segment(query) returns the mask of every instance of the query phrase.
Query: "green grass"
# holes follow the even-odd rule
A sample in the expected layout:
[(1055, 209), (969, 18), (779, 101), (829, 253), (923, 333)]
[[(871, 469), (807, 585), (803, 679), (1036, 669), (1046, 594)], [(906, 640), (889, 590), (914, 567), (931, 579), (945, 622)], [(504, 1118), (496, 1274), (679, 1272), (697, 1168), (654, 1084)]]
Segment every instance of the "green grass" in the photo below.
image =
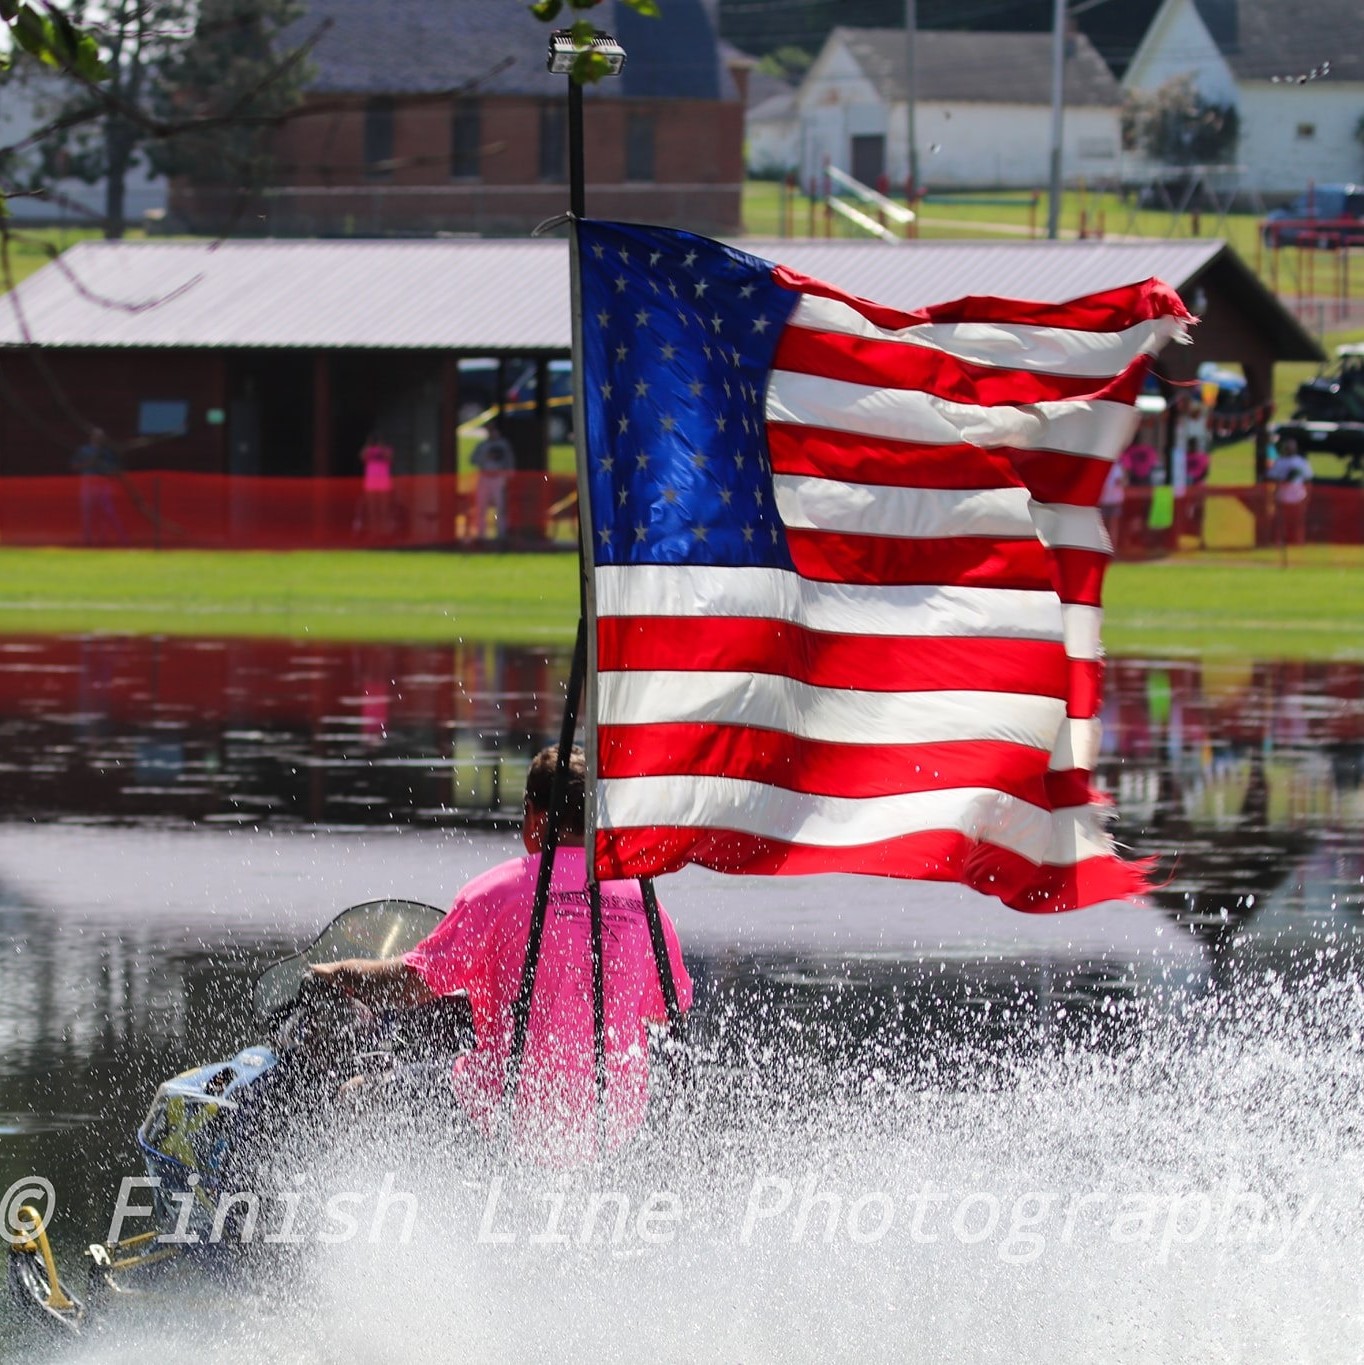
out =
[[(0, 292), (20, 283), (63, 251), (79, 242), (102, 238), (102, 233), (96, 228), (51, 228), (31, 229), (11, 226), (7, 233), (8, 276), (0, 275)], [(126, 233), (129, 239), (140, 239), (146, 235), (140, 228)]]
[(321, 552), (294, 553), (0, 549), (0, 634), (83, 632), (425, 641), (466, 639), (491, 642), (555, 643), (573, 639), (578, 614), (577, 559), (571, 554), (526, 555)]
[[(1062, 237), (1084, 233), (1091, 236), (1226, 240), (1262, 279), (1286, 297), (1302, 293), (1333, 298), (1342, 286), (1350, 298), (1364, 297), (1364, 252), (1354, 251), (1341, 258), (1331, 252), (1308, 252), (1285, 248), (1276, 257), (1261, 248), (1259, 233), (1260, 214), (1243, 212), (1224, 215), (1179, 213), (1171, 209), (1140, 208), (1116, 195), (1074, 190), (1063, 194), (1058, 222)], [(1031, 193), (1014, 191), (930, 195), (918, 205), (917, 235), (929, 239), (1017, 239), (1047, 233), (1048, 197), (1043, 192), (1034, 203)], [(744, 189), (742, 208), (744, 231), (750, 235), (768, 237), (787, 235), (782, 224), (780, 185), (767, 181), (748, 181)], [(791, 236), (807, 236), (812, 232), (809, 199), (797, 191)], [(840, 218), (832, 219), (833, 235), (866, 239), (864, 234)], [(820, 236), (827, 231), (822, 209), (816, 209), (813, 233)], [(1342, 260), (1347, 267), (1347, 278), (1338, 281), (1335, 269)]]
[(1290, 549), (1286, 567), (1280, 550), (1182, 555), (1149, 564), (1113, 564), (1106, 579), (1104, 641), (1109, 653), (1143, 654), (1216, 655), (1256, 658), (1364, 659), (1364, 546), (1307, 546)]
[[(576, 560), (572, 555), (483, 555), (356, 552), (235, 553), (0, 549), (0, 635), (64, 632), (143, 633), (216, 636), (255, 635), (326, 639), (562, 643), (572, 639), (578, 616)], [(1286, 570), (1277, 551), (1182, 556), (1154, 564), (1115, 564), (1107, 577), (1105, 642), (1112, 653), (1364, 659), (1364, 547), (1312, 546), (1292, 550)]]

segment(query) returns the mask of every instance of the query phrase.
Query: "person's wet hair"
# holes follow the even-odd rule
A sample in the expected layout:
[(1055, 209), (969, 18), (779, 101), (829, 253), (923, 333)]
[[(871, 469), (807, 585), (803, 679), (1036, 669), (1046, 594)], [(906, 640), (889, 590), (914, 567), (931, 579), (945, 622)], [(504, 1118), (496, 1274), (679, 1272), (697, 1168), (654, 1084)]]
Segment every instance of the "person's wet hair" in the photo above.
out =
[[(569, 754), (565, 808), (558, 826), (559, 836), (583, 838), (585, 830), (585, 808), (586, 762), (583, 748), (574, 745)], [(558, 757), (558, 745), (543, 748), (533, 759), (527, 775), (525, 794), (526, 801), (537, 809), (548, 813), (550, 809), (553, 779)]]

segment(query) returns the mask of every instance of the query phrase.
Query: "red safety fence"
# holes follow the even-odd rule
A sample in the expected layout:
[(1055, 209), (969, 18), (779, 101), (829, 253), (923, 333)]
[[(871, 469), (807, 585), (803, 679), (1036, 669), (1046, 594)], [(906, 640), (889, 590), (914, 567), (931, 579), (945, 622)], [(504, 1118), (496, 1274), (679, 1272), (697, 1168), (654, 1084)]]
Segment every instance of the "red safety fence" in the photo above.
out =
[(1280, 514), (1273, 483), (1238, 487), (1199, 485), (1179, 495), (1160, 487), (1128, 487), (1121, 510), (1107, 509), (1105, 519), (1118, 559), (1152, 558), (1188, 549), (1244, 549), (1277, 545), (1286, 538), (1291, 543), (1364, 544), (1364, 487), (1319, 482), (1310, 485), (1303, 515)]
[[(0, 544), (37, 546), (124, 545), (137, 547), (273, 549), (453, 546), (573, 547), (577, 538), (577, 498), (574, 480), (569, 475), (520, 473), (505, 476), (505, 487), (478, 486), (476, 475), (398, 477), (389, 495), (364, 494), (361, 479), (271, 478), (140, 471), (113, 479), (70, 476), (0, 479)], [(1163, 488), (1129, 487), (1121, 510), (1108, 509), (1105, 516), (1119, 558), (1148, 558), (1192, 548), (1227, 549), (1274, 545), (1283, 533), (1272, 484), (1243, 487), (1196, 487), (1178, 496)], [(1308, 543), (1364, 543), (1364, 488), (1319, 482), (1311, 486), (1301, 532)]]
[(479, 486), (477, 474), (396, 477), (389, 493), (365, 493), (360, 478), (276, 478), (147, 471), (113, 477), (89, 476), (16, 477), (0, 480), (0, 544), (13, 545), (271, 549), (452, 546), (460, 543), (522, 546), (575, 545), (577, 537), (577, 488), (572, 475), (518, 473), (502, 476), (504, 483)]

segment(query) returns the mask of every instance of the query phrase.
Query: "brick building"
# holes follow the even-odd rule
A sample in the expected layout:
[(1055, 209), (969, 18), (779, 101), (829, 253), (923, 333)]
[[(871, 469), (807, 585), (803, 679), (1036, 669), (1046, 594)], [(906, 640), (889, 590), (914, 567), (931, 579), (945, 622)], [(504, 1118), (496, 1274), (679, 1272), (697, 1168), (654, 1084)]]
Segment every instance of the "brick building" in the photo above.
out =
[[(313, 0), (296, 36), (301, 40), (330, 24), (310, 53), (315, 73), (303, 105), (273, 134), (273, 181), (258, 200), (245, 204), (240, 193), (173, 183), (168, 214), (173, 227), (198, 232), (258, 232), (270, 236), (519, 235), (567, 208), (566, 79), (548, 74), (545, 60), (550, 27), (510, 0), (396, 0), (378, 10), (364, 0)], [(613, 32), (628, 52), (624, 71), (586, 90), (585, 151), (591, 210), (595, 215), (682, 225), (717, 235), (738, 230), (743, 169), (743, 72), (727, 68), (704, 0), (670, 0), (656, 21), (609, 3), (591, 12), (599, 27)]]

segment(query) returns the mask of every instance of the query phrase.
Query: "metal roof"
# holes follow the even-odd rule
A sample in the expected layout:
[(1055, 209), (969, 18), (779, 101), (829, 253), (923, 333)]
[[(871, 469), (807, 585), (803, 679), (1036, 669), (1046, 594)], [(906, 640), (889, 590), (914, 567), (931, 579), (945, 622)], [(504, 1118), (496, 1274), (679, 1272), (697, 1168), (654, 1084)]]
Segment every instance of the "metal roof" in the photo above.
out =
[(0, 300), (0, 346), (33, 342), (52, 347), (349, 348), (544, 350), (569, 349), (569, 291), (566, 244), (560, 240), (376, 241), (90, 242), (76, 245)]
[[(920, 101), (1049, 105), (1051, 100), (1052, 38), (1047, 32), (998, 32), (925, 29), (915, 35), (916, 100)], [(842, 43), (886, 101), (904, 100), (907, 83), (908, 51), (904, 29), (838, 28), (831, 31), (828, 44)], [(1122, 103), (1122, 90), (1097, 50), (1083, 34), (1070, 35), (1063, 75), (1065, 104), (1069, 107), (1116, 107)]]
[[(574, 16), (566, 10), (555, 26), (537, 20), (520, 0), (383, 0), (308, 0), (303, 14), (286, 34), (286, 45), (317, 38), (308, 55), (312, 74), (307, 85), (312, 94), (445, 95), (462, 92), (472, 96), (518, 94), (562, 99), (566, 84), (546, 70), (547, 45), (552, 27), (570, 24)], [(621, 40), (628, 54), (621, 78), (589, 88), (589, 98), (671, 98), (736, 99), (738, 95), (721, 66), (715, 28), (703, 0), (672, 0), (657, 18), (644, 18), (621, 2), (597, 11), (598, 24)]]
[[(73, 247), (0, 300), (0, 344), (87, 347), (442, 349), (481, 354), (501, 351), (570, 352), (571, 340), (568, 248), (565, 240), (450, 240), (408, 241), (86, 242)], [(744, 240), (743, 249), (882, 304), (912, 309), (973, 294), (1055, 301), (1156, 276), (1181, 289), (1225, 252), (1220, 241), (1060, 242), (919, 242), (896, 246), (852, 241)]]

